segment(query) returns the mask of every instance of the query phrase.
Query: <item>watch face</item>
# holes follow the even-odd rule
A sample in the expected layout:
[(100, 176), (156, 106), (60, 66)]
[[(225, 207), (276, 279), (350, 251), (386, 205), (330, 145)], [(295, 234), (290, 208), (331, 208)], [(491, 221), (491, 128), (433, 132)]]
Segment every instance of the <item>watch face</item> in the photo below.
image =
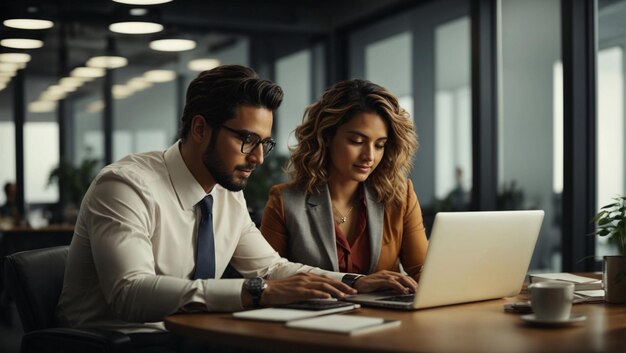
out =
[(266, 285), (264, 279), (260, 277), (255, 277), (253, 278), (247, 279), (245, 282), (246, 289), (251, 293), (256, 294), (260, 293), (264, 290)]

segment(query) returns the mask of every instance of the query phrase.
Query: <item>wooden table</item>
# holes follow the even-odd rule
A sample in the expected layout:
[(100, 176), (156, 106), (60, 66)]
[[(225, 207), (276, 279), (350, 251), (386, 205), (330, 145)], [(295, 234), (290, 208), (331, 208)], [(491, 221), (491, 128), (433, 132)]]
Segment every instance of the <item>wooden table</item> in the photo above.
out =
[(517, 297), (407, 312), (367, 308), (360, 309), (350, 314), (380, 317), (401, 320), (401, 326), (361, 335), (351, 336), (286, 328), (283, 324), (232, 319), (231, 314), (179, 314), (166, 317), (165, 324), (170, 331), (204, 340), (268, 352), (312, 352), (334, 353), (349, 352), (477, 352), (485, 353), (530, 352), (534, 353), (549, 352), (626, 352), (626, 306), (612, 306), (604, 304), (575, 304), (571, 313), (586, 315), (586, 320), (569, 326), (548, 328), (528, 325), (520, 319), (519, 314), (504, 313), (503, 304), (528, 299), (524, 294)]

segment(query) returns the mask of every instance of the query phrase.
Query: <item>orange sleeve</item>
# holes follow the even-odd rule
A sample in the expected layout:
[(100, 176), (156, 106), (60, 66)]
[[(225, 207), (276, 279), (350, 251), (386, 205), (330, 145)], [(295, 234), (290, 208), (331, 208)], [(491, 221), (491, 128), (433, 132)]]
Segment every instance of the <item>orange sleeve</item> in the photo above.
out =
[(285, 224), (284, 208), (283, 201), (281, 194), (281, 188), (277, 185), (270, 188), (269, 197), (263, 212), (260, 230), (264, 237), (275, 250), (283, 257), (287, 257), (287, 232)]
[(407, 197), (406, 210), (403, 222), (404, 223), (403, 230), (402, 243), (400, 251), (400, 258), (403, 268), (409, 275), (418, 280), (421, 267), (425, 260), (428, 244), (425, 227), (423, 221), (421, 208), (412, 184), (411, 180), (408, 180), (407, 187)]

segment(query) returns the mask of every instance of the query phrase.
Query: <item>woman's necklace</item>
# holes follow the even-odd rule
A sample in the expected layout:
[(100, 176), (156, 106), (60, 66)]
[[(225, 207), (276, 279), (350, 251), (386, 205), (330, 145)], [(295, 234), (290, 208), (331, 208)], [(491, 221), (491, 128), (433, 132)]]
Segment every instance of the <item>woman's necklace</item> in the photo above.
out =
[(336, 213), (335, 217), (336, 216), (340, 216), (336, 220), (338, 224), (342, 224), (346, 222), (348, 217), (353, 209), (354, 207), (355, 206), (350, 207), (350, 208), (346, 214), (347, 215), (344, 215), (340, 212), (337, 209), (334, 205), (332, 205), (333, 209)]

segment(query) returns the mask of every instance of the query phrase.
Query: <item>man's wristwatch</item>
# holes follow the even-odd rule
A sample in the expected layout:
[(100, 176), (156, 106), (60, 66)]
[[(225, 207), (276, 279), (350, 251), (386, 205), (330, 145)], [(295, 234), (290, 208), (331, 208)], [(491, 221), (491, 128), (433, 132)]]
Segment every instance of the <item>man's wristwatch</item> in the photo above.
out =
[(244, 280), (244, 288), (251, 296), (254, 307), (260, 307), (260, 302), (263, 291), (267, 288), (267, 283), (263, 278), (259, 277), (255, 277)]
[(352, 274), (347, 274), (343, 276), (341, 281), (345, 284), (353, 288), (356, 282), (359, 278), (364, 277), (364, 275)]

